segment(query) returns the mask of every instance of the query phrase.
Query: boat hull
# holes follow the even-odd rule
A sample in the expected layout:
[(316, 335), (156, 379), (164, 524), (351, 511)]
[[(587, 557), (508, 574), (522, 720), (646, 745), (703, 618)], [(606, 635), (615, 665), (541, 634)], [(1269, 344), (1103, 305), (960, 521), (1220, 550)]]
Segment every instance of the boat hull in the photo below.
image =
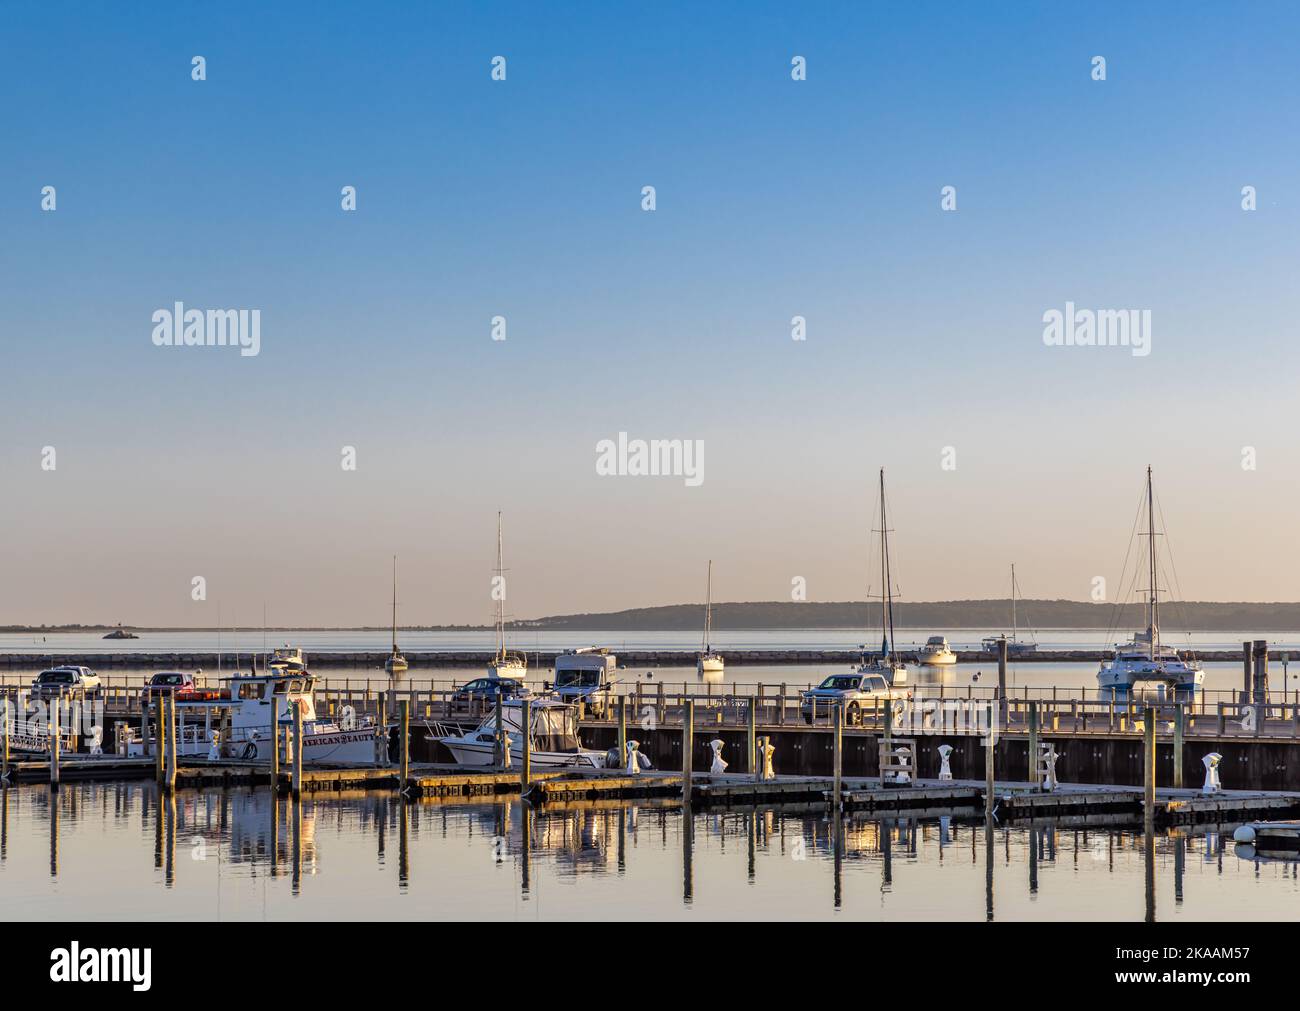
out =
[[(572, 767), (605, 768), (605, 753), (584, 750), (577, 752), (563, 752), (531, 751), (529, 756), (530, 768), (551, 768)], [(459, 765), (473, 767), (490, 767), (494, 765), (495, 749), (493, 743), (468, 741), (460, 738), (445, 737), (436, 739), (448, 748)], [(517, 768), (522, 761), (522, 748), (512, 742), (511, 753), (512, 766)]]

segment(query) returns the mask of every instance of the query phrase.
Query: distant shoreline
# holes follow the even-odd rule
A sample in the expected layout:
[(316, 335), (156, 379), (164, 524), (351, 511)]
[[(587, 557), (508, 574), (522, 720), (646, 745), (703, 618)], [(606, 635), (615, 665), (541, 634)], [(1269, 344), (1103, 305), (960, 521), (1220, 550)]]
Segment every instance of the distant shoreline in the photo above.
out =
[[(714, 631), (847, 631), (879, 628), (879, 602), (777, 602), (714, 603), (713, 625)], [(1300, 630), (1300, 602), (1183, 602), (1162, 604), (1161, 627), (1170, 632), (1232, 632), (1257, 633)], [(559, 615), (509, 622), (510, 631), (661, 632), (698, 631), (702, 626), (702, 602), (608, 612)], [(1142, 603), (1112, 604), (1073, 600), (1017, 600), (1018, 625), (1021, 631), (1131, 631), (1145, 626), (1145, 607)], [(1007, 599), (896, 603), (893, 623), (896, 631), (925, 630), (984, 631), (1011, 629), (1011, 601)], [(137, 634), (199, 632), (262, 631), (261, 627), (160, 626), (107, 624), (14, 625), (0, 626), (0, 633), (30, 635), (106, 633), (119, 629)], [(280, 626), (265, 628), (268, 633), (297, 632), (387, 632), (390, 626)], [(400, 632), (487, 632), (490, 624), (399, 625)]]

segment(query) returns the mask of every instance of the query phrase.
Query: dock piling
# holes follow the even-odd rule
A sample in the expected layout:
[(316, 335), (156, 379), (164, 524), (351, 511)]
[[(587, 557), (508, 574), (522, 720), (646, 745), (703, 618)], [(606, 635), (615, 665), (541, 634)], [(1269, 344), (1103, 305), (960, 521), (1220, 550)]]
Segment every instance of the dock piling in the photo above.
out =
[(1154, 827), (1156, 785), (1156, 710), (1150, 706), (1144, 708), (1143, 719), (1144, 797), (1144, 818), (1145, 830), (1148, 835), (1152, 832)]
[(987, 724), (986, 735), (985, 769), (986, 791), (986, 818), (991, 821), (993, 816), (995, 783), (995, 755), (996, 737), (994, 733), (994, 709), (993, 705), (988, 705), (986, 711)]
[(1034, 788), (1037, 792), (1041, 788), (1041, 782), (1037, 780), (1036, 769), (1040, 752), (1039, 743), (1039, 716), (1038, 703), (1031, 700), (1028, 704), (1028, 740), (1027, 767), (1029, 771), (1029, 778), (1034, 781)]
[(176, 782), (178, 761), (178, 746), (176, 720), (176, 704), (174, 694), (170, 692), (165, 695), (165, 720), (167, 727), (167, 741), (168, 745), (165, 766), (165, 785), (168, 791), (173, 790)]
[(526, 794), (530, 786), (531, 764), (531, 700), (525, 697), (521, 702), (521, 755), (520, 772), (521, 794)]
[(837, 812), (840, 808), (842, 803), (843, 736), (844, 712), (842, 703), (837, 703), (834, 708), (833, 771), (833, 807)]
[(494, 760), (494, 767), (501, 768), (506, 768), (505, 747), (504, 711), (503, 695), (498, 686), (495, 696)]
[(694, 699), (689, 698), (685, 700), (683, 712), (682, 751), (682, 803), (689, 810), (692, 797), (693, 753)]
[[(153, 745), (154, 749), (156, 782), (161, 786), (164, 782), (165, 777), (164, 758), (164, 739), (165, 733), (163, 697), (160, 693), (153, 703), (155, 722), (155, 729)], [(145, 740), (146, 748), (148, 744), (147, 735)]]
[(295, 798), (300, 796), (302, 781), (302, 767), (303, 763), (302, 744), (303, 724), (301, 707), (295, 705), (293, 720), (292, 780), (292, 793)]
[(50, 776), (50, 784), (52, 788), (57, 789), (59, 785), (60, 767), (60, 746), (59, 725), (61, 705), (61, 696), (54, 700), (53, 716), (49, 724)]
[(399, 704), (399, 717), (400, 721), (399, 742), (400, 749), (399, 768), (399, 791), (403, 793), (407, 790), (409, 770), (409, 729), (410, 703), (409, 699), (402, 699)]
[(617, 751), (620, 765), (626, 766), (628, 760), (627, 751), (627, 720), (626, 705), (627, 699), (626, 695), (620, 695), (618, 702), (618, 720)]
[(759, 760), (756, 717), (753, 707), (749, 709), (747, 729), (748, 771), (753, 772), (756, 780), (761, 764)]
[(1186, 711), (1183, 702), (1177, 702), (1174, 717), (1173, 744), (1173, 775), (1172, 784), (1174, 788), (1182, 788), (1184, 784), (1183, 779), (1183, 760)]

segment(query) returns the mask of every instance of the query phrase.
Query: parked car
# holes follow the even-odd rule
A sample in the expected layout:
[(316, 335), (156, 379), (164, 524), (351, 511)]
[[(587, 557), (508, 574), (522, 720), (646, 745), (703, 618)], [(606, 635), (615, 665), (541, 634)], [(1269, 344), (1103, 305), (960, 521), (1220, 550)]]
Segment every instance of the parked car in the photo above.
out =
[(452, 695), (452, 702), (458, 704), (469, 704), (475, 701), (493, 701), (499, 691), (505, 699), (514, 698), (526, 693), (524, 683), (515, 679), (482, 677), (474, 680), (456, 689)]
[(192, 675), (181, 672), (169, 671), (171, 672), (159, 672), (152, 675), (145, 688), (144, 697), (146, 704), (150, 703), (156, 695), (174, 694), (179, 697), (180, 693), (194, 691), (196, 686)]
[(41, 699), (54, 699), (61, 693), (67, 695), (83, 694), (89, 697), (98, 697), (102, 692), (100, 676), (85, 666), (61, 666), (43, 671), (32, 681), (32, 696)]
[(878, 700), (891, 699), (903, 700), (912, 698), (912, 693), (908, 689), (891, 687), (882, 675), (854, 672), (846, 674), (835, 674), (827, 676), (820, 685), (801, 694), (800, 712), (805, 722), (812, 724), (815, 706), (816, 713), (831, 713), (833, 704), (840, 703), (844, 704), (845, 724), (856, 725), (861, 722), (862, 710), (878, 704)]

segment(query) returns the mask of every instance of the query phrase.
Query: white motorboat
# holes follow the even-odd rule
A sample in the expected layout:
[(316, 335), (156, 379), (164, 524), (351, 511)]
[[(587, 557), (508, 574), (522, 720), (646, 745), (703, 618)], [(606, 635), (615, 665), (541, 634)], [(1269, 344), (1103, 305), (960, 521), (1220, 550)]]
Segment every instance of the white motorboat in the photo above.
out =
[[(530, 765), (534, 768), (580, 767), (603, 768), (608, 764), (608, 752), (583, 748), (578, 735), (576, 707), (548, 699), (506, 699), (501, 702), (503, 730), (509, 740), (511, 765), (517, 767), (522, 760), (523, 748), (522, 724), (524, 703), (529, 700)], [(494, 765), (496, 760), (496, 715), (494, 711), (487, 715), (478, 727), (467, 732), (440, 733), (444, 728), (434, 723), (435, 733), (431, 737), (446, 746), (458, 764), (477, 767)]]
[(1136, 633), (1129, 642), (1115, 645), (1116, 654), (1113, 660), (1103, 661), (1097, 676), (1099, 688), (1118, 696), (1126, 696), (1135, 689), (1154, 688), (1158, 693), (1193, 694), (1203, 686), (1204, 672), (1198, 660), (1182, 658), (1176, 649), (1161, 643), (1159, 617), (1159, 570), (1154, 523), (1154, 505), (1151, 468), (1147, 467), (1146, 493), (1148, 564), (1147, 627), (1145, 631)]
[(702, 652), (697, 659), (697, 675), (702, 680), (715, 683), (723, 680), (725, 665), (724, 659), (721, 654), (712, 649), (710, 642), (711, 628), (711, 573), (712, 563), (709, 559), (706, 589), (706, 604)]
[[(1037, 652), (1037, 642), (1032, 639), (1027, 642), (1019, 640), (1018, 633), (1017, 600), (1017, 584), (1014, 562), (1011, 566), (1011, 602), (1012, 632), (1010, 637), (1007, 641), (1007, 655), (1011, 658), (1022, 657)], [(982, 646), (984, 651), (997, 655), (1000, 643), (1005, 636), (990, 636), (983, 639)]]
[(274, 649), (270, 658), (265, 666), (280, 673), (293, 672), (302, 672), (306, 670), (306, 663), (303, 651), (299, 648), (290, 647), (286, 643), (284, 647)]
[(399, 650), (396, 633), (396, 576), (397, 558), (394, 554), (393, 559), (392, 631), (392, 652), (385, 662), (385, 669), (391, 678), (397, 678), (406, 673), (409, 668), (408, 662)]
[(893, 592), (889, 548), (883, 468), (881, 468), (879, 478), (879, 502), (881, 526), (878, 532), (880, 536), (881, 586), (881, 610), (882, 640), (879, 654), (868, 654), (863, 646), (862, 662), (856, 667), (856, 673), (865, 676), (881, 676), (889, 686), (901, 686), (907, 682), (907, 671), (905, 663), (900, 659), (895, 649), (892, 603)]
[(494, 571), (493, 590), (495, 609), (496, 650), (493, 658), (487, 666), (488, 676), (492, 678), (502, 678), (525, 682), (527, 673), (527, 659), (521, 654), (508, 652), (506, 645), (504, 607), (506, 588), (502, 558), (502, 515), (498, 511), (497, 563)]
[[(214, 738), (228, 718), (229, 730), (220, 746), (219, 757), (258, 761), (270, 761), (274, 726), (283, 742), (286, 729), (292, 732), (295, 708), (301, 711), (303, 732), (302, 752), (304, 763), (372, 763), (386, 753), (386, 735), (371, 719), (359, 720), (346, 709), (339, 722), (317, 716), (314, 696), (315, 676), (304, 671), (293, 672), (273, 669), (262, 673), (240, 673), (222, 680), (229, 686), (208, 699), (176, 702), (178, 754), (184, 757), (209, 757)], [(144, 755), (144, 743), (131, 726), (123, 754)]]
[(928, 637), (927, 641), (918, 651), (918, 663), (924, 666), (949, 666), (957, 663), (957, 655), (951, 650), (945, 636), (940, 635)]

